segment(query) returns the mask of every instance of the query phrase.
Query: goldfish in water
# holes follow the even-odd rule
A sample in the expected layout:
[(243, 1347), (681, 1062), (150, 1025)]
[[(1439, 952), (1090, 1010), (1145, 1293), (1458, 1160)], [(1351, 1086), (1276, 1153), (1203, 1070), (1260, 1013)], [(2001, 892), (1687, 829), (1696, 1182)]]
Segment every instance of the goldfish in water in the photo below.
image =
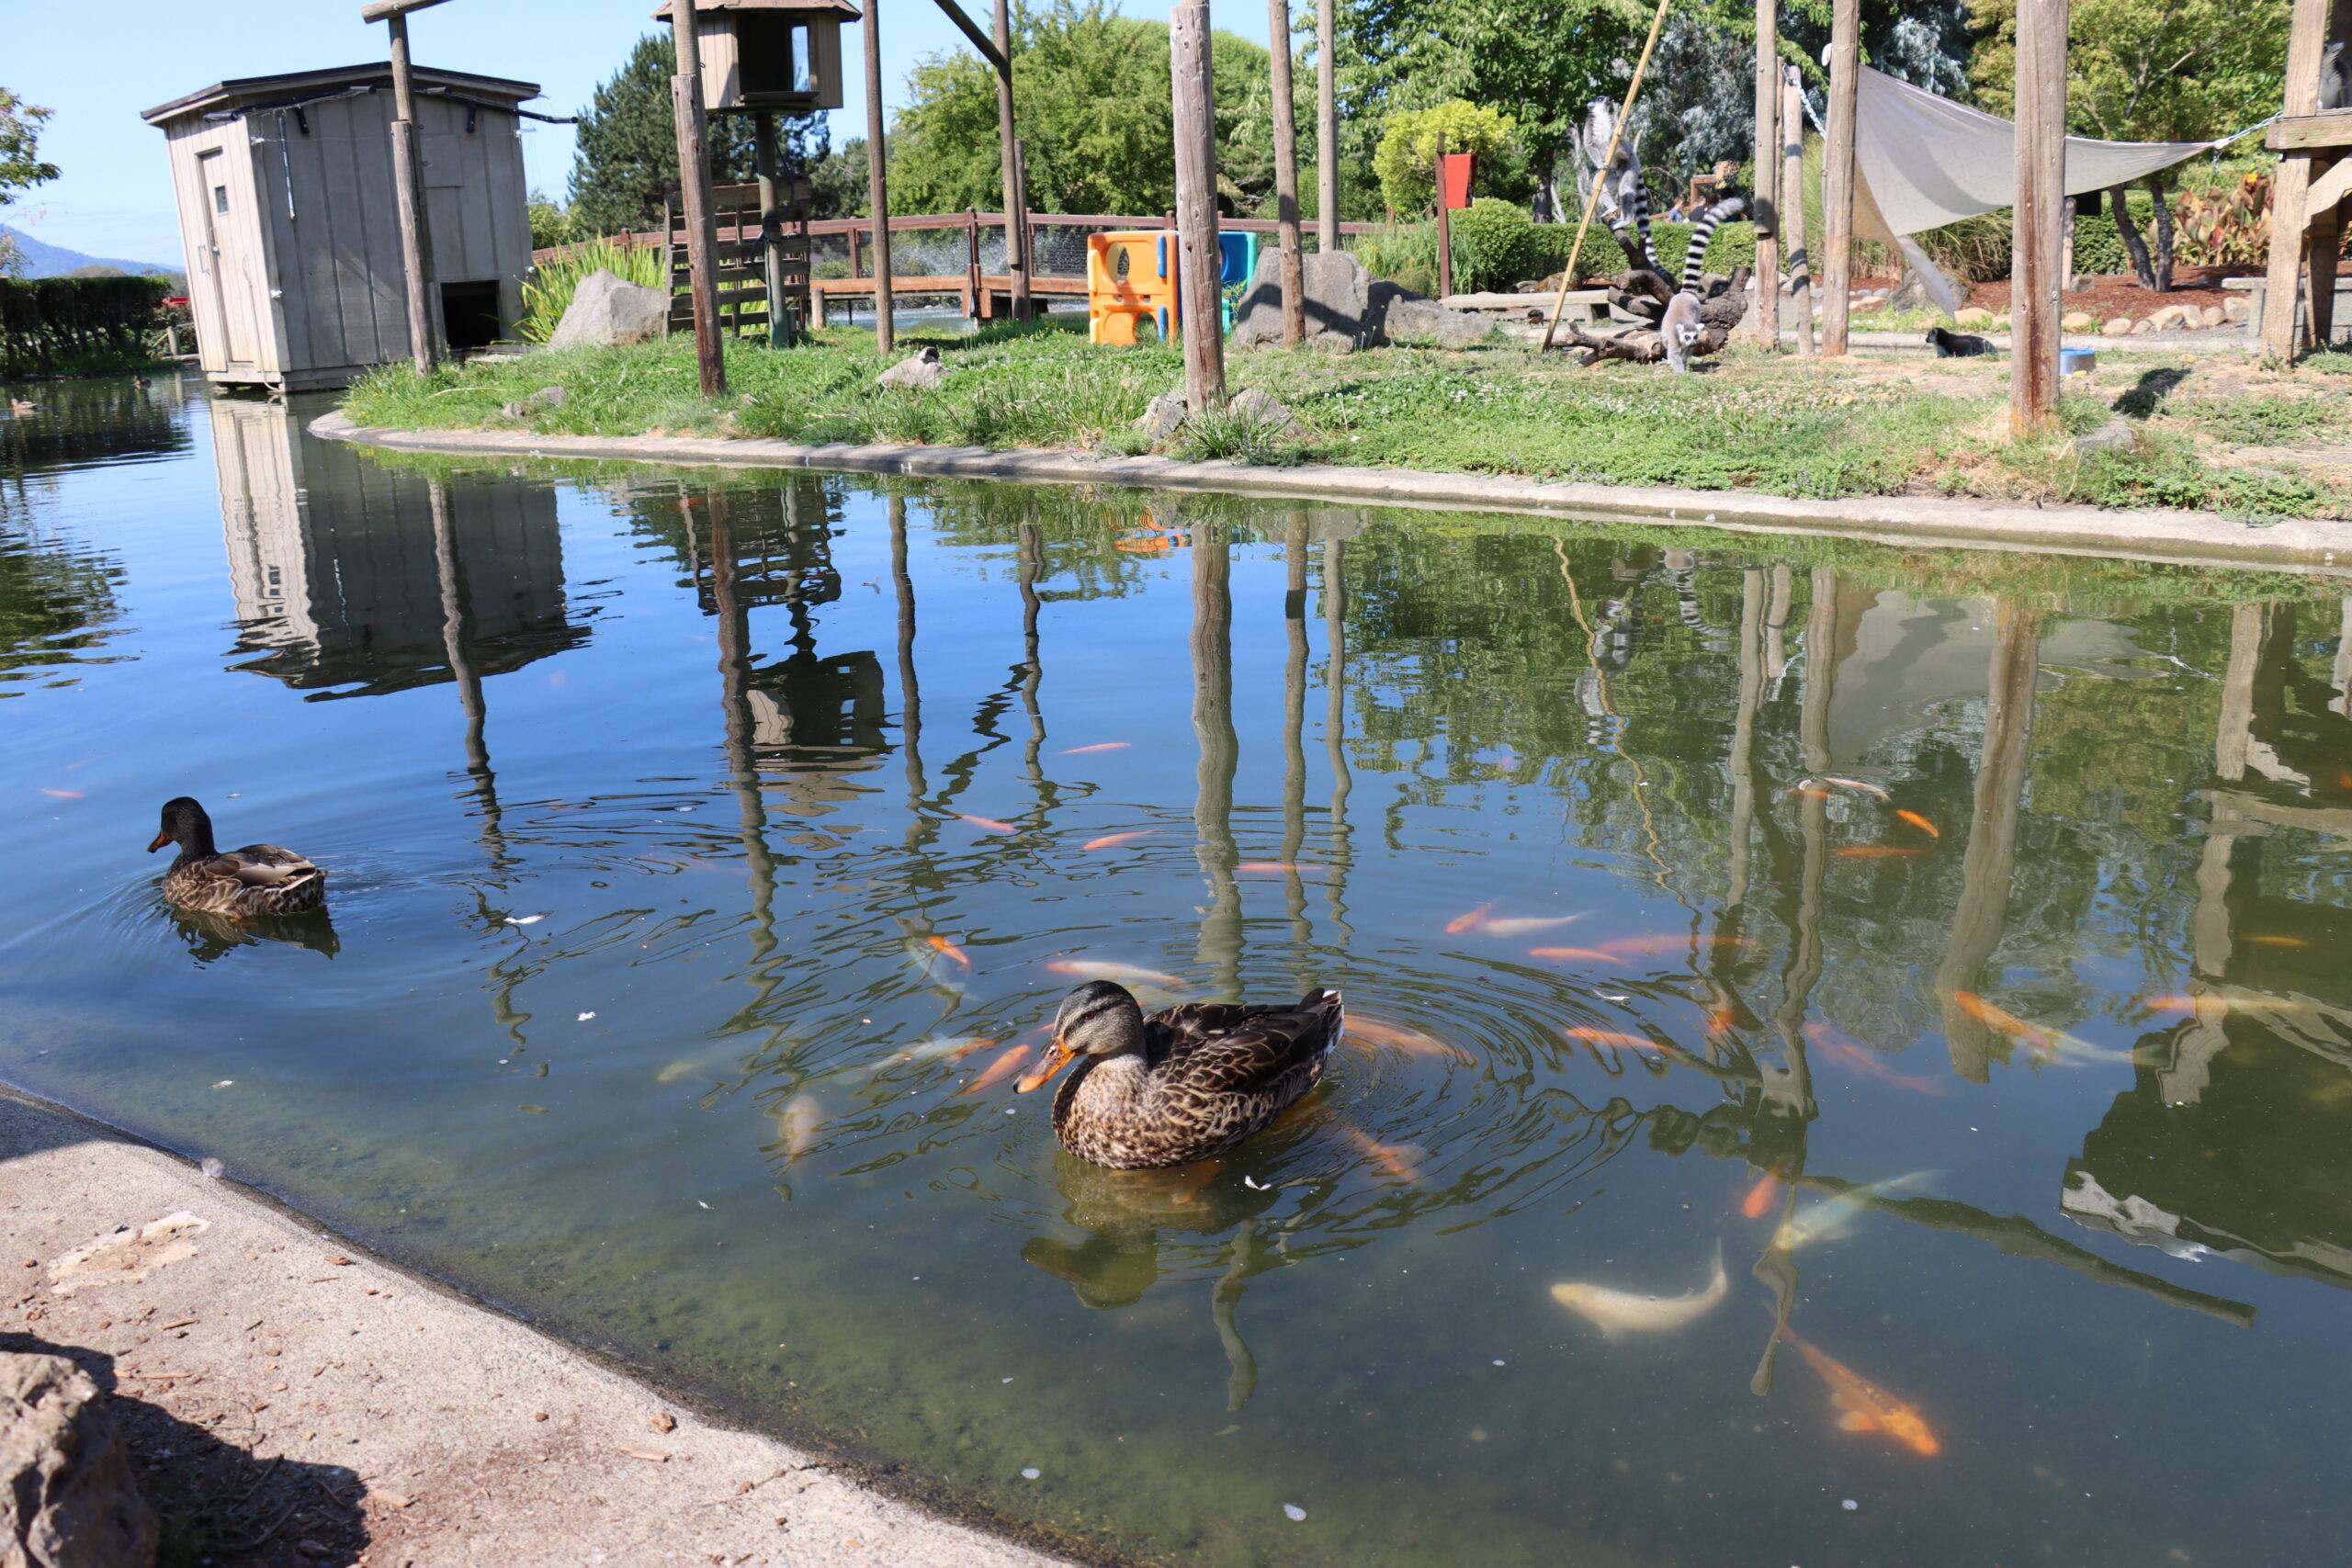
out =
[(1561, 1282), (1550, 1287), (1554, 1300), (1593, 1323), (1607, 1339), (1625, 1334), (1670, 1332), (1689, 1326), (1722, 1303), (1729, 1292), (1720, 1240), (1716, 1243), (1711, 1282), (1696, 1292), (1672, 1298), (1631, 1292), (1586, 1282)]
[(1569, 1026), (1563, 1032), (1567, 1038), (1600, 1044), (1612, 1045), (1650, 1053), (1661, 1053), (1667, 1048), (1659, 1043), (1646, 1037), (1625, 1032), (1586, 1026)]
[(1130, 987), (1144, 985), (1170, 989), (1182, 988), (1183, 982), (1179, 976), (1136, 965), (1117, 962), (1089, 959), (1057, 959), (1044, 965), (1050, 972), (1084, 980), (1103, 980)]
[(966, 969), (971, 968), (971, 961), (964, 950), (945, 937), (933, 934), (924, 938), (926, 944), (933, 950)]
[(1363, 1046), (1392, 1048), (1412, 1055), (1442, 1055), (1465, 1062), (1471, 1060), (1467, 1052), (1415, 1029), (1351, 1011), (1347, 1014), (1343, 1027), (1344, 1037)]
[(2137, 1060), (2132, 1053), (2098, 1046), (2064, 1032), (2031, 1023), (2017, 1017), (1971, 991), (1953, 991), (1951, 998), (1964, 1014), (2052, 1063), (2078, 1066), (2098, 1062), (2128, 1066)]
[(2196, 1012), (2201, 1010), (2254, 1012), (2306, 1013), (2315, 1010), (2312, 1003), (2300, 999), (2247, 995), (2229, 995), (2209, 993), (2202, 995), (2175, 995), (2144, 998), (2141, 1006), (2149, 1012)]
[(1704, 1027), (1711, 1037), (1719, 1039), (1732, 1032), (1737, 1023), (1737, 1010), (1730, 1001), (1718, 1001), (1705, 1015)]
[(1662, 954), (1693, 949), (1741, 950), (1753, 945), (1748, 939), (1727, 936), (1694, 936), (1661, 933), (1612, 940), (1599, 944), (1603, 953), (1622, 956)]
[(987, 1037), (933, 1037), (896, 1052), (886, 1057), (874, 1070), (877, 1073), (894, 1065), (949, 1059), (959, 1060), (976, 1052), (996, 1043), (994, 1039)]
[(1826, 801), (1834, 797), (1832, 792), (1810, 786), (1799, 785), (1792, 788), (1789, 793), (1797, 797)]
[(1891, 1066), (1877, 1054), (1842, 1036), (1826, 1023), (1806, 1024), (1804, 1032), (1826, 1056), (1857, 1072), (1909, 1091), (1942, 1097), (1950, 1092), (1944, 1085), (1927, 1077), (1903, 1073)]
[(1496, 901), (1491, 901), (1474, 909), (1449, 920), (1443, 929), (1447, 934), (1460, 934), (1477, 929), (1496, 907)]
[(1871, 782), (1830, 775), (1826, 775), (1819, 778), (1819, 783), (1844, 789), (1871, 795), (1883, 801), (1890, 799), (1889, 792), (1883, 787)]
[(1899, 819), (1926, 833), (1932, 839), (1940, 840), (1940, 833), (1932, 821), (1921, 814), (1906, 809), (1897, 809), (1894, 814)]
[(1068, 749), (1062, 751), (1061, 755), (1071, 756), (1099, 753), (1129, 748), (1130, 742), (1101, 742)]
[(1913, 858), (1924, 855), (1926, 851), (1917, 847), (1880, 844), (1845, 845), (1831, 852), (1835, 857), (1844, 859), (1881, 859)]
[(779, 1123), (787, 1161), (797, 1161), (811, 1147), (824, 1119), (822, 1108), (814, 1097), (804, 1092), (794, 1096), (777, 1111), (771, 1113)]
[(1351, 1127), (1343, 1130), (1347, 1138), (1366, 1159), (1377, 1165), (1390, 1177), (1409, 1183), (1417, 1183), (1421, 1176), (1419, 1161), (1421, 1152), (1416, 1145), (1388, 1144), (1374, 1139), (1362, 1130)]
[(1941, 1445), (1916, 1408), (1831, 1358), (1782, 1325), (1778, 1332), (1792, 1344), (1831, 1391), (1833, 1405), (1840, 1411), (1839, 1429), (1852, 1432), (1883, 1431), (1923, 1458), (1939, 1454)]
[(1537, 958), (1590, 963), (1613, 964), (1616, 960), (1615, 955), (1596, 949), (1568, 946), (1545, 946), (1529, 949), (1529, 956)]
[(1515, 937), (1552, 929), (1576, 922), (1583, 918), (1582, 913), (1552, 917), (1515, 917), (1487, 920), (1478, 928), (1483, 933), (1501, 937)]
[(1939, 1171), (1920, 1171), (1850, 1188), (1802, 1211), (1781, 1225), (1772, 1243), (1779, 1251), (1792, 1252), (1813, 1243), (1847, 1235), (1855, 1217), (1876, 1200), (1940, 1175)]
[(1008, 834), (1019, 831), (1015, 825), (1001, 820), (967, 814), (958, 814), (958, 819), (985, 832)]
[(958, 1093), (967, 1095), (976, 1093), (990, 1087), (1014, 1073), (1029, 1054), (1031, 1047), (1024, 1043), (1012, 1046), (993, 1059), (984, 1070)]
[(1318, 874), (1324, 870), (1323, 866), (1291, 863), (1253, 861), (1239, 863), (1234, 869), (1239, 874), (1296, 874), (1310, 876)]
[(1776, 1171), (1767, 1170), (1749, 1190), (1741, 1203), (1741, 1212), (1744, 1217), (1754, 1220), (1763, 1216), (1781, 1190), (1781, 1183)]
[(1150, 829), (1138, 829), (1108, 834), (1087, 841), (1081, 846), (1082, 850), (1090, 852), (1115, 847), (1147, 837), (1155, 835), (1158, 830)]
[(2255, 944), (2284, 949), (2308, 949), (2312, 945), (2310, 940), (2296, 936), (2278, 934), (2257, 934), (2245, 937), (2246, 941)]
[(71, 800), (77, 800), (86, 798), (84, 792), (67, 789), (42, 787), (40, 792), (45, 795), (54, 798)]

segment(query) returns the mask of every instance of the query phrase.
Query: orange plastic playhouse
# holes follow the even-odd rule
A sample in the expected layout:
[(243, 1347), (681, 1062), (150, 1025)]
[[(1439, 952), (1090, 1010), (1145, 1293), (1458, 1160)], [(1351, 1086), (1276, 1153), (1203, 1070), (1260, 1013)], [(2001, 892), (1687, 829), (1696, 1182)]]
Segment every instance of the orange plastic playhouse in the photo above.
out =
[(1137, 343), (1137, 324), (1149, 320), (1162, 343), (1173, 339), (1177, 299), (1177, 248), (1174, 231), (1163, 230), (1096, 233), (1088, 237), (1087, 272), (1091, 343), (1128, 346)]

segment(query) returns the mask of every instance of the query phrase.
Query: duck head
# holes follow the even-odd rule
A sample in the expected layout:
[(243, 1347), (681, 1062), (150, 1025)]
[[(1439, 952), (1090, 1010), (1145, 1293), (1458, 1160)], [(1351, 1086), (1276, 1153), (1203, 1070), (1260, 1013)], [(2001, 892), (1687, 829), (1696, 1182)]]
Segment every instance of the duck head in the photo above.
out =
[(162, 808), (159, 832), (147, 848), (150, 853), (176, 842), (185, 857), (207, 857), (216, 853), (212, 826), (203, 807), (192, 797), (181, 796), (166, 802)]
[(1145, 1039), (1143, 1011), (1133, 995), (1123, 987), (1109, 981), (1093, 981), (1075, 988), (1062, 1002), (1055, 1019), (1052, 1042), (1042, 1059), (1016, 1083), (1016, 1091), (1025, 1093), (1040, 1087), (1077, 1055), (1102, 1057), (1142, 1049)]

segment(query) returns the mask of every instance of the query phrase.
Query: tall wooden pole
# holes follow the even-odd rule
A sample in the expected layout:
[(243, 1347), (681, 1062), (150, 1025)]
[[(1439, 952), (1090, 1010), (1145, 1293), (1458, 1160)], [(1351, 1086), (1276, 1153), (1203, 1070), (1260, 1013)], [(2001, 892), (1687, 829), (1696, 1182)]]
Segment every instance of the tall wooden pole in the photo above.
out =
[[(2311, 154), (2289, 150), (2278, 160), (2273, 184), (2271, 236), (2262, 321), (2265, 355), (2283, 364), (2290, 361), (2302, 341), (2297, 331), (2297, 303), (2301, 288), (2309, 234), (2308, 192), (2315, 164)], [(2283, 100), (2285, 115), (2298, 117), (2317, 113), (2320, 70), (2329, 30), (2331, 0), (2296, 0), (2290, 25)], [(2313, 304), (2323, 281), (2315, 276), (2311, 286)], [(2333, 257), (2325, 270), (2333, 279)]]
[(888, 223), (884, 119), (878, 28), (878, 0), (865, 0), (862, 28), (867, 123), (867, 178), (874, 257), (876, 326), (878, 351), (886, 355), (894, 350), (894, 309)]
[(1854, 200), (1856, 117), (1859, 73), (1859, 0), (1834, 0), (1826, 164), (1824, 179), (1825, 214), (1821, 269), (1825, 290), (1820, 351), (1826, 356), (1844, 356), (1849, 351)]
[(1174, 159), (1180, 255), (1180, 306), (1186, 375), (1185, 389), (1188, 412), (1194, 413), (1223, 407), (1227, 398), (1221, 322), (1221, 260), (1216, 197), (1213, 83), (1207, 0), (1179, 0), (1171, 15), (1170, 28)]
[(2023, 437), (2049, 428), (2056, 413), (2063, 281), (2062, 263), (2067, 51), (2070, 0), (2018, 0), (2015, 161), (2017, 198), (2013, 210), (2013, 250), (2010, 409), (2012, 435)]
[(716, 240), (705, 137), (705, 109), (695, 17), (695, 0), (673, 0), (670, 7), (676, 62), (672, 86), (682, 198), (686, 226), (690, 291), (700, 389), (706, 399), (724, 395), (727, 384), (718, 331), (715, 263)]
[(1757, 293), (1755, 332), (1758, 341), (1770, 351), (1777, 351), (1779, 342), (1780, 206), (1779, 175), (1781, 161), (1778, 128), (1781, 78), (1778, 51), (1776, 0), (1757, 0), (1756, 19), (1755, 128), (1753, 140), (1756, 254), (1754, 276)]
[(432, 304), (433, 280), (428, 213), (422, 187), (420, 152), (414, 120), (414, 93), (405, 14), (392, 13), (387, 19), (395, 113), (390, 129), (396, 198), (396, 219), (400, 231), (405, 283), (404, 295), (413, 366), (420, 375), (430, 374), (437, 360), (438, 338)]
[(1781, 226), (1785, 237), (1792, 310), (1795, 317), (1799, 354), (1811, 357), (1815, 351), (1809, 257), (1806, 245), (1804, 175), (1804, 131), (1805, 118), (1801, 74), (1795, 65), (1785, 66), (1781, 118), (1782, 165), (1779, 188), (1781, 201)]
[(1021, 182), (1017, 158), (1012, 74), (1012, 48), (1009, 0), (994, 0), (993, 38), (1001, 63), (998, 73), (997, 89), (1006, 221), (1006, 265), (1011, 288), (1012, 318), (1026, 321), (1032, 313), (1025, 207), (1022, 205)]
[(1305, 338), (1305, 289), (1299, 217), (1296, 142), (1288, 0), (1269, 0), (1272, 109), (1283, 315), (1283, 341), (1286, 346), (1297, 346)]
[(1339, 173), (1338, 124), (1334, 55), (1335, 0), (1317, 0), (1318, 209), (1318, 249), (1328, 254), (1340, 249), (1340, 205)]
[(1453, 294), (1453, 277), (1451, 253), (1450, 220), (1447, 195), (1444, 186), (1445, 158), (1445, 139), (1441, 130), (1437, 134), (1433, 161), (1440, 295), (1442, 299)]
[(780, 157), (774, 113), (763, 110), (754, 117), (756, 177), (761, 210), (761, 243), (763, 278), (767, 288), (769, 341), (773, 347), (789, 347), (793, 343), (793, 324), (786, 308), (783, 247), (783, 205), (778, 188)]

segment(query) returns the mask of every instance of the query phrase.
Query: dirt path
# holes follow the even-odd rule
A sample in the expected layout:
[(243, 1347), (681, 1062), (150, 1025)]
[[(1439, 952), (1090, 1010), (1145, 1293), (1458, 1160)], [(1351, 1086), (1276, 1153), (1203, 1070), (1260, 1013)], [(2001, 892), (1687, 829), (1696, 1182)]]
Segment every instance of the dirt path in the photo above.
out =
[(717, 1426), (519, 1324), (414, 1280), (167, 1155), (0, 1095), (0, 1350), (70, 1355), (114, 1394), (148, 1496), (164, 1517), (164, 1563), (265, 1564), (888, 1564), (1026, 1565), (1050, 1560), (884, 1496), (781, 1442)]

